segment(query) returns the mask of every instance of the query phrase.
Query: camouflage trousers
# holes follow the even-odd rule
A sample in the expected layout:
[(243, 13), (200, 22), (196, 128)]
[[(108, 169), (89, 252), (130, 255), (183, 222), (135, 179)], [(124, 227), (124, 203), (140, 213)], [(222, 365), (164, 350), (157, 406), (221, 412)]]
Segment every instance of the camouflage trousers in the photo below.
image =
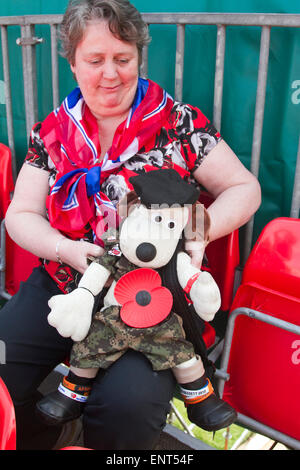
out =
[(98, 367), (106, 369), (125, 353), (129, 348), (143, 353), (150, 361), (154, 370), (161, 370), (171, 368), (192, 358), (195, 354), (192, 344), (186, 340), (181, 319), (177, 314), (172, 313), (162, 322), (152, 327), (146, 328), (135, 328), (127, 326), (120, 318), (118, 306), (110, 306), (95, 314), (87, 337), (81, 342), (74, 343), (71, 354), (70, 362), (72, 366), (80, 368), (91, 368)]

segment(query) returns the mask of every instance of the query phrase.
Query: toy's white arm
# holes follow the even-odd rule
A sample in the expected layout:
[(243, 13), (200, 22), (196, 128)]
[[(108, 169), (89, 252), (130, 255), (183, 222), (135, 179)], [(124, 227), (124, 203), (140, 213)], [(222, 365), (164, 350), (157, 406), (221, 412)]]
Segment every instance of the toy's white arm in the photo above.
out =
[(100, 264), (96, 262), (92, 262), (86, 270), (81, 279), (77, 287), (83, 287), (89, 289), (93, 294), (95, 296), (99, 294), (103, 288), (110, 275), (110, 271)]
[(94, 303), (94, 296), (100, 293), (111, 273), (103, 266), (96, 262), (92, 262), (83, 275), (79, 283), (78, 288), (68, 294), (57, 295), (52, 297), (48, 303), (51, 310), (48, 316), (48, 321), (50, 325), (56, 328), (63, 337), (70, 337), (75, 341), (80, 341), (86, 337), (90, 327), (92, 314)]
[(177, 272), (179, 283), (184, 290), (188, 282), (196, 273), (201, 273), (195, 282), (193, 283), (189, 294), (194, 306), (196, 312), (204, 321), (212, 321), (221, 304), (221, 298), (219, 289), (211, 274), (205, 271), (201, 271), (191, 264), (191, 257), (186, 253), (180, 252), (177, 257)]

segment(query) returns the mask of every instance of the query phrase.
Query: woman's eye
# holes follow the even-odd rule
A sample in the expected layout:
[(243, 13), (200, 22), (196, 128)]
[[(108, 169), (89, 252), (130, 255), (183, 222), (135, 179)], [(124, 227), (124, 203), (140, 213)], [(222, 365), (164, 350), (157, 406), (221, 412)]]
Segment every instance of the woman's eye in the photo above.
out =
[(155, 217), (154, 215), (154, 220), (155, 222), (160, 223), (162, 221), (162, 217), (160, 215), (156, 215)]
[(128, 64), (129, 60), (127, 59), (119, 59), (117, 62), (122, 65)]
[(175, 226), (175, 222), (171, 221), (168, 223), (168, 227), (171, 229), (173, 229)]

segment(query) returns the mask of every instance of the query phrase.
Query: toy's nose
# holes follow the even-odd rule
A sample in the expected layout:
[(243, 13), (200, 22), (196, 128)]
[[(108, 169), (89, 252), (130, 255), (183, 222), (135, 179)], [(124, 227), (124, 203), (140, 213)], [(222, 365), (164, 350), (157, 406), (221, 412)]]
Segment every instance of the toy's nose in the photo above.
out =
[(154, 245), (150, 243), (144, 242), (139, 245), (136, 250), (136, 255), (139, 260), (144, 262), (148, 262), (153, 260), (155, 258), (156, 254), (156, 249)]

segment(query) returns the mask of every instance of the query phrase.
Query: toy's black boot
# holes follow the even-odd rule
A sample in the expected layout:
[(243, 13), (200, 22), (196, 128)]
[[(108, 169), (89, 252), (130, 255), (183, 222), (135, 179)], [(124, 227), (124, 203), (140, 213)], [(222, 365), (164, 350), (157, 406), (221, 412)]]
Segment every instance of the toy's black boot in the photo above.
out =
[(41, 419), (49, 425), (61, 425), (74, 420), (80, 417), (82, 413), (84, 405), (91, 390), (91, 386), (72, 384), (65, 378), (64, 378), (58, 389), (40, 400), (36, 405), (37, 412)]
[(190, 421), (206, 431), (215, 431), (229, 426), (237, 419), (237, 413), (230, 405), (216, 396), (210, 381), (205, 377), (203, 377), (191, 383), (181, 384), (181, 392), (187, 408), (188, 417)]

